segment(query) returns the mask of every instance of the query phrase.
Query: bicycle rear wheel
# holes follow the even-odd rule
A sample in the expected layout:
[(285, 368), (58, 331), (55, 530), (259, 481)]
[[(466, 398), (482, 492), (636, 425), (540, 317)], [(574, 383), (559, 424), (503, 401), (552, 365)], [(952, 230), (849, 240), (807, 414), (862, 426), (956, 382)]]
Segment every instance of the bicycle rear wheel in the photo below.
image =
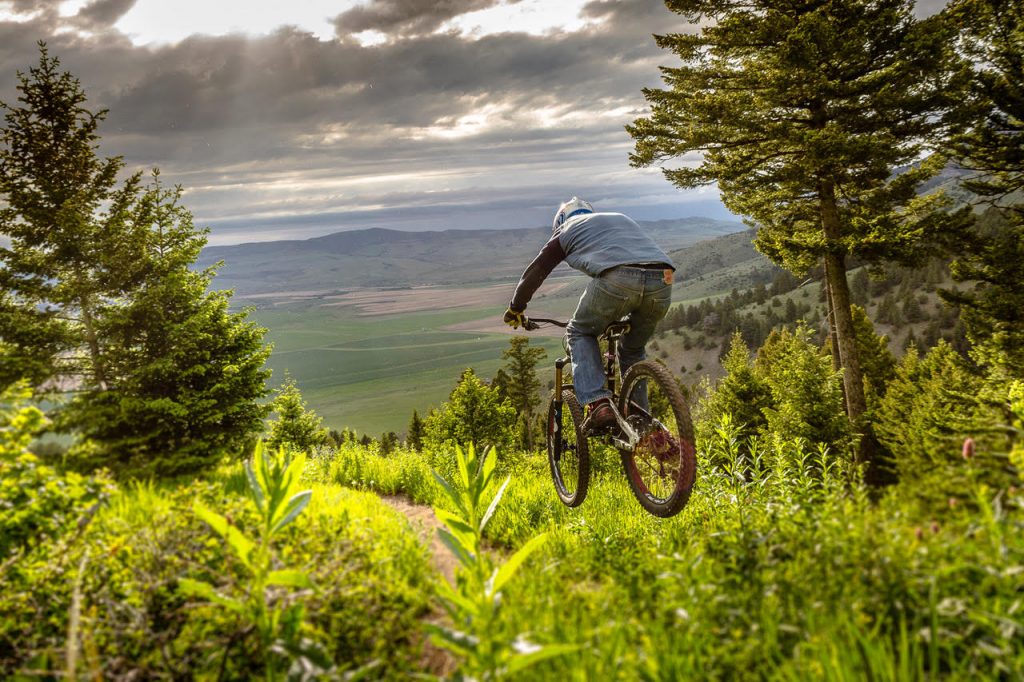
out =
[(549, 404), (549, 411), (546, 431), (548, 457), (552, 476), (559, 499), (568, 507), (578, 507), (584, 501), (588, 489), (590, 474), (589, 449), (586, 435), (582, 428), (583, 418), (583, 411), (575, 395), (571, 390), (565, 389), (562, 393), (561, 415), (557, 414), (554, 396)]
[(639, 443), (631, 450), (620, 450), (623, 465), (631, 490), (643, 508), (657, 517), (670, 517), (679, 513), (689, 500), (696, 474), (696, 458), (693, 428), (688, 406), (674, 378), (668, 369), (659, 363), (645, 360), (632, 365), (623, 377), (619, 408), (621, 414), (641, 436)]

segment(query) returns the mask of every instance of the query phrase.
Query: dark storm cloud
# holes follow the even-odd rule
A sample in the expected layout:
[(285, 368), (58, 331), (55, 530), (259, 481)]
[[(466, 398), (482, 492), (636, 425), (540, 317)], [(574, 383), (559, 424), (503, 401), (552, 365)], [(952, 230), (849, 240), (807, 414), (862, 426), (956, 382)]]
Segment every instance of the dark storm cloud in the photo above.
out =
[(483, 9), (500, 4), (498, 0), (373, 0), (367, 4), (358, 6), (339, 15), (334, 21), (338, 36), (343, 36), (372, 30), (391, 35), (415, 35), (433, 32), (448, 20), (466, 13)]
[(136, 4), (136, 0), (95, 0), (79, 11), (75, 18), (79, 24), (84, 28), (92, 30), (107, 28), (114, 24)]
[[(104, 136), (134, 160), (187, 157), (199, 162), (234, 162), (255, 156), (273, 158), (295, 154), (294, 141), (304, 137), (311, 145), (317, 136), (341, 128), (347, 141), (340, 154), (378, 139), (379, 150), (399, 155), (410, 142), (385, 133), (387, 129), (410, 130), (448, 124), (483, 107), (503, 108), (497, 119), (548, 107), (567, 112), (643, 106), (640, 86), (657, 83), (656, 59), (663, 58), (648, 36), (602, 30), (551, 36), (501, 34), (468, 41), (448, 35), (430, 35), (367, 48), (354, 44), (319, 40), (298, 30), (286, 29), (264, 38), (193, 37), (176, 45), (150, 49), (133, 47), (125, 42), (100, 45), (67, 35), (50, 37), (50, 47), (84, 82), (92, 100), (111, 109)], [(0, 25), (0, 42), (21, 45), (6, 51), (1, 78), (10, 81), (14, 67), (23, 68), (32, 63), (32, 41), (22, 25)], [(575, 124), (572, 130), (585, 143), (587, 133), (595, 124)], [(665, 19), (673, 18), (658, 2), (633, 3), (631, 7), (659, 7)], [(622, 119), (613, 126), (621, 132)]]
[[(123, 154), (131, 167), (161, 166), (166, 180), (183, 184), (196, 219), (233, 232), (248, 222), (279, 226), (301, 220), (324, 223), (315, 216), (358, 215), (359, 224), (386, 224), (389, 211), (412, 227), (445, 221), (433, 216), (418, 223), (407, 214), (438, 205), (460, 221), (500, 195), (507, 202), (524, 201), (520, 215), (529, 225), (546, 222), (551, 203), (576, 188), (591, 197), (672, 195), (676, 192), (656, 174), (629, 170), (627, 158), (631, 143), (622, 126), (644, 111), (641, 87), (660, 84), (657, 66), (673, 59), (654, 45), (650, 34), (684, 28), (659, 0), (595, 1), (586, 7), (584, 17), (603, 21), (585, 30), (536, 36), (514, 32), (474, 39), (428, 32), (453, 16), (497, 4), (496, 0), (464, 0), (436, 3), (389, 0), (346, 12), (335, 21), (340, 31), (380, 30), (396, 39), (366, 48), (349, 39), (324, 41), (292, 27), (259, 38), (194, 36), (174, 45), (138, 47), (109, 27), (134, 4), (128, 0), (97, 0), (66, 21), (103, 32), (96, 37), (54, 31), (57, 1), (49, 3), (50, 11), (24, 23), (0, 22), (0, 100), (12, 101), (15, 69), (25, 70), (37, 61), (35, 42), (39, 37), (84, 84), (91, 107), (110, 109), (102, 128), (102, 154)], [(504, 208), (492, 211), (512, 220), (517, 211)], [(472, 116), (482, 117), (479, 131), (472, 131)]]

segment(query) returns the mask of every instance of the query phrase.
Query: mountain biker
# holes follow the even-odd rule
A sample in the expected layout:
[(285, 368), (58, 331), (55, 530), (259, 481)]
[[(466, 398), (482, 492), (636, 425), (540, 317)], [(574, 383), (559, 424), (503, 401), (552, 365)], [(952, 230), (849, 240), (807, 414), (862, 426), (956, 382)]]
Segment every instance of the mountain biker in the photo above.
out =
[(598, 337), (610, 324), (627, 316), (630, 328), (618, 344), (618, 357), (621, 373), (645, 357), (645, 345), (670, 306), (674, 268), (669, 257), (644, 233), (636, 222), (621, 213), (595, 212), (591, 203), (574, 196), (560, 206), (554, 217), (552, 236), (523, 273), (504, 316), (504, 322), (515, 329), (527, 322), (524, 312), (533, 295), (557, 264), (565, 260), (571, 267), (592, 276), (566, 330), (576, 397), (588, 409), (584, 425), (591, 434), (615, 432), (618, 427), (615, 409), (610, 400), (611, 392), (606, 388)]

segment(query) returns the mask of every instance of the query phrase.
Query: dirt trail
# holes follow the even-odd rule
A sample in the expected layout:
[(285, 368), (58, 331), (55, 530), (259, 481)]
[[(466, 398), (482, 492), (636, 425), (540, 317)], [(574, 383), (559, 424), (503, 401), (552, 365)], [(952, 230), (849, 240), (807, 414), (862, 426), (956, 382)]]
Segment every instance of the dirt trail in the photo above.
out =
[(381, 499), (390, 506), (400, 512), (408, 518), (422, 540), (427, 543), (431, 550), (433, 567), (448, 580), (450, 584), (454, 584), (455, 570), (458, 562), (441, 541), (436, 531), (444, 525), (438, 520), (430, 506), (417, 504), (403, 496), (388, 496), (382, 495)]
[[(443, 527), (430, 506), (415, 503), (405, 496), (396, 496), (380, 495), (381, 500), (408, 518), (420, 537), (430, 548), (433, 567), (451, 584), (454, 585), (457, 561), (440, 540), (436, 529)], [(457, 661), (449, 652), (436, 646), (430, 640), (425, 640), (421, 664), (426, 671), (442, 678), (449, 678), (457, 668)], [(440, 624), (447, 622), (447, 617), (442, 611), (436, 611), (428, 617), (426, 621)]]

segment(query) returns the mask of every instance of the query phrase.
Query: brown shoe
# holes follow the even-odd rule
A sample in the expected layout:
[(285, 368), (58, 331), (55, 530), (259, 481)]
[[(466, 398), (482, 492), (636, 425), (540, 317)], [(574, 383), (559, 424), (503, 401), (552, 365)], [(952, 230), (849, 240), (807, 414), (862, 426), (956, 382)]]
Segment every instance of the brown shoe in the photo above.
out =
[(583, 428), (591, 435), (596, 435), (608, 433), (614, 433), (618, 431), (618, 423), (612, 406), (608, 398), (602, 398), (588, 405), (588, 415)]

